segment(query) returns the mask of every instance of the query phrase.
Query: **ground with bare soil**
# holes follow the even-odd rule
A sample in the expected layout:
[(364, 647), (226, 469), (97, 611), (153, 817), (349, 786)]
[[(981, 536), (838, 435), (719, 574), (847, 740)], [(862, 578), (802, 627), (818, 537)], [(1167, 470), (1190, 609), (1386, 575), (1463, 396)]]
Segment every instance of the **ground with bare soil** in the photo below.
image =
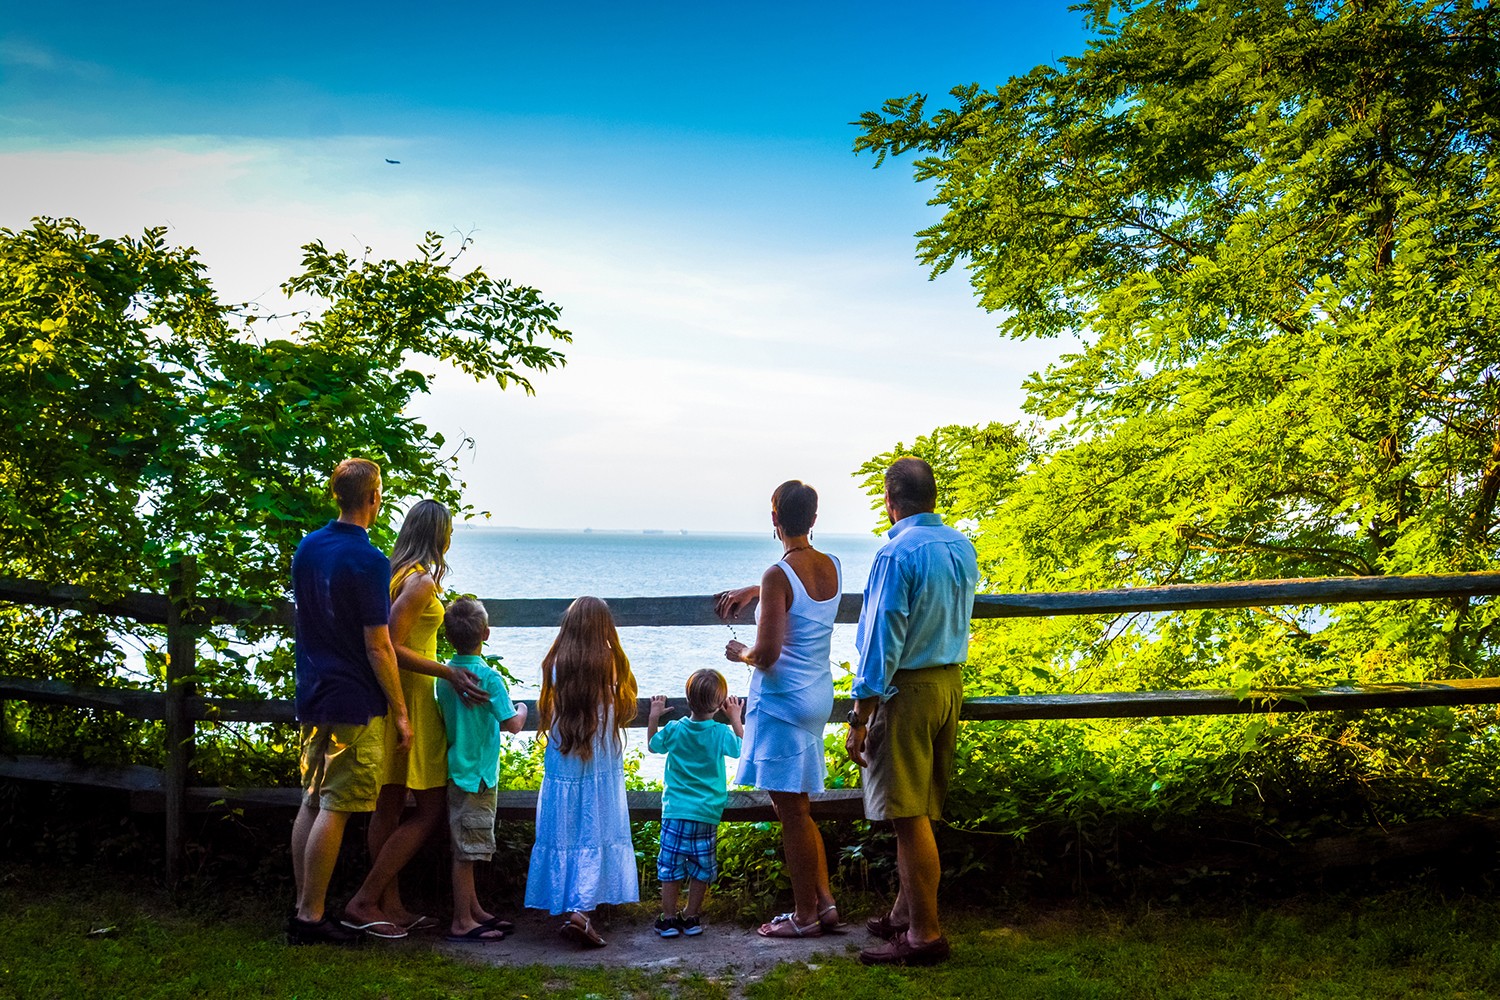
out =
[(433, 939), (444, 953), (467, 960), (496, 965), (548, 965), (630, 967), (654, 971), (679, 971), (714, 978), (731, 977), (739, 983), (753, 982), (781, 962), (798, 962), (814, 966), (830, 955), (852, 955), (872, 942), (862, 927), (848, 927), (847, 932), (799, 939), (762, 938), (754, 930), (734, 923), (705, 924), (702, 935), (661, 939), (651, 924), (622, 916), (595, 926), (608, 943), (605, 948), (581, 948), (556, 934), (562, 918), (527, 913), (512, 918), (516, 924), (516, 931), (498, 943), (447, 943), (440, 934)]

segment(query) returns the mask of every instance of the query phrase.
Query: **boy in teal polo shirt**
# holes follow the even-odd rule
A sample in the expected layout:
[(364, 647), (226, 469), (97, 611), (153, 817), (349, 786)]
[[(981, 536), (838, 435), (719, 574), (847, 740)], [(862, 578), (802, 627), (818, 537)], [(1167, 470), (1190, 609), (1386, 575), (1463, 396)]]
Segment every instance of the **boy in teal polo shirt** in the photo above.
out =
[[(685, 687), (692, 718), (675, 720), (657, 730), (667, 703), (664, 695), (653, 696), (648, 722), (648, 745), (651, 752), (668, 754), (665, 770), (660, 845), (656, 868), (662, 884), (662, 908), (654, 927), (662, 938), (699, 934), (701, 907), (708, 887), (717, 877), (717, 830), (727, 799), (725, 758), (740, 755), (743, 731), (741, 699), (727, 696), (727, 682), (720, 672), (705, 669), (693, 673)], [(683, 913), (677, 907), (682, 880), (689, 880), (688, 905)], [(726, 726), (713, 718), (722, 707), (731, 723)]]
[(514, 734), (523, 728), (528, 712), (525, 703), (512, 705), (504, 679), (479, 655), (490, 633), (485, 607), (474, 598), (459, 598), (447, 606), (444, 619), (445, 634), (457, 653), (449, 663), (472, 673), (489, 696), (488, 701), (464, 704), (451, 684), (438, 684), (435, 693), (447, 738), (449, 824), (452, 842), (453, 915), (447, 940), (458, 942), (489, 942), (502, 940), (513, 925), (485, 911), (478, 902), (474, 881), (474, 863), (491, 860), (495, 849), (495, 825), (501, 730)]

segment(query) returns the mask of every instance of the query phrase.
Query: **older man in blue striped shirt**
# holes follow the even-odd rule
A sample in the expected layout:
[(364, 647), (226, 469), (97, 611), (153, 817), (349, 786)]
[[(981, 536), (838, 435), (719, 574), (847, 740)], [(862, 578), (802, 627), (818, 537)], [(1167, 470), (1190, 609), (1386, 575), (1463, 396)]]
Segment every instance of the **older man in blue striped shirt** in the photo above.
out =
[(962, 696), (961, 665), (967, 659), (970, 622), (978, 576), (975, 548), (965, 535), (944, 525), (936, 513), (936, 482), (931, 466), (919, 458), (903, 458), (894, 463), (885, 474), (885, 507), (893, 526), (871, 567), (856, 638), (860, 657), (845, 749), (862, 770), (866, 818), (892, 820), (897, 838), (899, 891), (890, 913), (867, 920), (867, 928), (886, 943), (860, 953), (863, 964), (932, 965), (949, 957), (949, 945), (940, 928), (937, 898), (940, 864), (930, 821), (940, 817), (951, 772)]

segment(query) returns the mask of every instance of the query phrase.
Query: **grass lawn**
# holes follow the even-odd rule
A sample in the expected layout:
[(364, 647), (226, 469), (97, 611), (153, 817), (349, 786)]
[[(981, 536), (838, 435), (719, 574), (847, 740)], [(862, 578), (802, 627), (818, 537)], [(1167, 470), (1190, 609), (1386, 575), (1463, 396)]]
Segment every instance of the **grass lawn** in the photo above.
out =
[(150, 884), (131, 885), (120, 877), (17, 866), (0, 870), (0, 904), (8, 918), (0, 938), (0, 997), (31, 998), (362, 998), (497, 997), (552, 998), (672, 997), (777, 1000), (881, 997), (1130, 998), (1451, 998), (1500, 996), (1500, 903), (1472, 896), (1442, 897), (1434, 891), (1413, 888), (1372, 897), (1302, 898), (1263, 904), (1070, 906), (993, 914), (958, 913), (949, 924), (955, 955), (949, 964), (929, 970), (865, 969), (846, 956), (784, 966), (754, 982), (637, 968), (491, 967), (466, 964), (420, 948), (342, 950), (286, 947), (278, 934), (285, 900), (195, 895), (177, 907)]

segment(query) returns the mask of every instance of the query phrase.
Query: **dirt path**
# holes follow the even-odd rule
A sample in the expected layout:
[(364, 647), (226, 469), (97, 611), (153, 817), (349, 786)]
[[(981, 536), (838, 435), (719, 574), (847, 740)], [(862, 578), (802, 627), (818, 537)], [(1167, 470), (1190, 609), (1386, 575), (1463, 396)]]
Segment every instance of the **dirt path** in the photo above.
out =
[(583, 949), (561, 939), (556, 932), (562, 918), (539, 916), (529, 913), (515, 917), (516, 931), (500, 942), (483, 944), (451, 944), (436, 936), (436, 947), (448, 954), (476, 962), (498, 965), (544, 965), (635, 967), (653, 971), (679, 971), (713, 977), (731, 976), (740, 984), (752, 982), (780, 963), (793, 961), (816, 964), (819, 959), (834, 955), (853, 955), (870, 942), (862, 928), (849, 927), (848, 932), (804, 939), (769, 939), (758, 936), (754, 929), (732, 924), (706, 924), (701, 936), (661, 939), (649, 923), (639, 923), (622, 918), (597, 926), (608, 947)]

